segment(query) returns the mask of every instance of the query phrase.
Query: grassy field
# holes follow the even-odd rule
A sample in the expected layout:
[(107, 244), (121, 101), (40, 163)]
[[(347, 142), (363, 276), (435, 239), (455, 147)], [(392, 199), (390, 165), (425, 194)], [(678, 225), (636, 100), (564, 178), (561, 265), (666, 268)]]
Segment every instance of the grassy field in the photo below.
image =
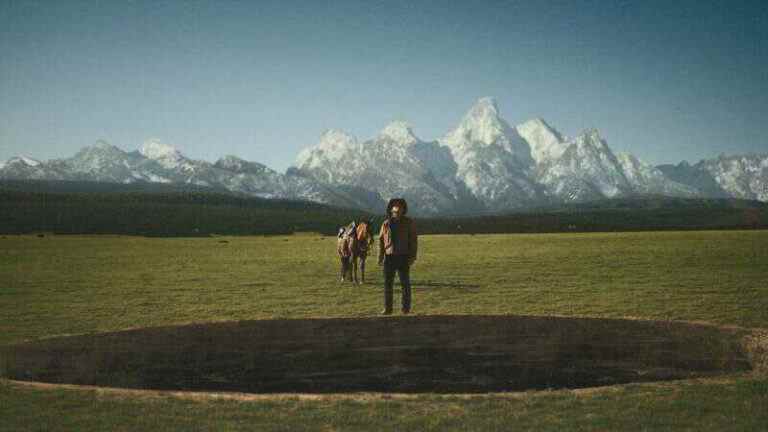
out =
[[(155, 238), (92, 236), (7, 236), (0, 238), (0, 345), (59, 335), (99, 332), (140, 327), (199, 322), (279, 318), (374, 316), (382, 307), (381, 272), (371, 259), (368, 285), (339, 284), (334, 238), (308, 234), (278, 237)], [(718, 324), (768, 328), (768, 231), (764, 231), (516, 235), (422, 236), (420, 244), (421, 255), (413, 269), (414, 314), (517, 314), (703, 321)], [(290, 397), (247, 400), (155, 394), (135, 395), (84, 389), (42, 389), (0, 381), (0, 430), (157, 430), (175, 429), (256, 430), (507, 430), (514, 428), (545, 430), (679, 429), (684, 430), (766, 430), (768, 424), (768, 378), (741, 374), (724, 378), (657, 384), (637, 384), (584, 391), (565, 390), (470, 397), (425, 394), (407, 398), (376, 396), (310, 398)]]

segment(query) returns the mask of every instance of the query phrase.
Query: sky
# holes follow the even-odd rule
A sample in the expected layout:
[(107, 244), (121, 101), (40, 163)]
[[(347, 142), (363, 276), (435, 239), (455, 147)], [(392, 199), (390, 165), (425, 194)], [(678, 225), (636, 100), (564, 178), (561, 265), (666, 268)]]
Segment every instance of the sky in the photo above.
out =
[(282, 171), (292, 165), (299, 150), (316, 144), (324, 129), (343, 129), (362, 140), (374, 137), (391, 120), (406, 120), (422, 140), (438, 139), (454, 127), (479, 97), (495, 96), (502, 116), (512, 125), (540, 116), (568, 137), (588, 128), (598, 128), (614, 151), (627, 151), (652, 164), (696, 161), (726, 153), (768, 152), (768, 7), (765, 1), (464, 1), (210, 1), (48, 1), (0, 0), (0, 161), (19, 154), (43, 160), (70, 156), (101, 138), (130, 152), (152, 137), (176, 146), (188, 157), (212, 161), (229, 153)]

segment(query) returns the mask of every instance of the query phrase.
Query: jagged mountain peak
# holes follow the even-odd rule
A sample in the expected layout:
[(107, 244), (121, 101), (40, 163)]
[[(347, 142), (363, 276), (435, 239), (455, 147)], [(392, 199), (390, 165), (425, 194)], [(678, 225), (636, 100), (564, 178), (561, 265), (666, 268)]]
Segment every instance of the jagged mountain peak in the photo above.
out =
[(596, 128), (586, 128), (580, 135), (594, 141), (603, 141), (602, 135), (601, 135), (600, 131)]
[(191, 167), (192, 165), (185, 163), (186, 159), (176, 147), (170, 144), (165, 143), (155, 137), (144, 142), (138, 151), (142, 156), (155, 161), (164, 167), (170, 169), (174, 169), (180, 166)]
[(624, 196), (638, 193), (683, 196), (729, 196), (768, 201), (768, 157), (764, 155), (723, 155), (691, 165), (684, 161), (677, 165), (651, 166), (629, 153), (614, 154), (598, 129), (586, 129), (574, 138), (565, 137), (540, 116), (512, 127), (502, 118), (495, 98), (485, 97), (477, 100), (464, 115), (458, 125), (438, 141), (423, 141), (415, 135), (410, 124), (401, 120), (390, 122), (374, 138), (363, 141), (340, 129), (328, 129), (321, 134), (317, 143), (299, 152), (295, 167), (283, 174), (233, 155), (225, 156), (213, 163), (186, 158), (173, 146), (156, 139), (146, 140), (137, 151), (125, 152), (103, 140), (84, 148), (73, 157), (42, 162), (26, 157), (15, 157), (0, 165), (0, 178), (83, 180), (129, 183), (146, 182), (186, 183), (215, 187), (263, 197), (289, 197), (336, 204), (343, 203), (379, 211), (383, 198), (401, 195), (413, 201), (421, 214), (443, 214), (457, 210), (502, 211), (536, 205)]
[(305, 148), (298, 153), (296, 160), (296, 166), (300, 168), (315, 168), (320, 167), (329, 161), (333, 161), (342, 159), (350, 151), (358, 150), (360, 146), (355, 136), (341, 129), (326, 129), (320, 136), (319, 142), (314, 146)]
[[(497, 144), (514, 153), (525, 153), (525, 149), (519, 144), (522, 140), (515, 130), (501, 117), (498, 106), (495, 99), (490, 97), (484, 97), (477, 100), (462, 118), (457, 127), (449, 132), (440, 140), (447, 146), (457, 150), (468, 145), (479, 144), (486, 145)], [(522, 158), (528, 159), (530, 155)]]
[(523, 137), (501, 117), (495, 99), (487, 97), (478, 100), (463, 117), (457, 127), (449, 132), (440, 140), (440, 144), (446, 146), (450, 151), (457, 167), (456, 177), (465, 184), (469, 191), (488, 208), (499, 209), (518, 208), (538, 199), (543, 190), (534, 183), (530, 174), (535, 162), (532, 157), (530, 147)]
[(448, 134), (446, 141), (456, 141), (460, 139), (482, 143), (487, 145), (495, 143), (500, 139), (504, 139), (510, 127), (500, 115), (497, 104), (494, 98), (488, 97), (484, 97), (479, 99), (467, 112), (462, 119), (458, 127)]
[(336, 147), (340, 145), (357, 144), (357, 138), (353, 135), (341, 129), (327, 129), (320, 135), (320, 139), (318, 145), (319, 148), (327, 148)]
[(572, 142), (576, 144), (580, 147), (589, 146), (594, 147), (600, 149), (609, 149), (605, 140), (602, 136), (599, 130), (595, 128), (590, 128), (584, 130), (574, 138), (573, 138)]
[(477, 99), (473, 106), (469, 110), (468, 114), (476, 117), (489, 116), (498, 116), (499, 112), (497, 100), (493, 97), (486, 96)]
[(627, 152), (618, 152), (614, 154), (619, 162), (625, 169), (625, 174), (631, 175), (633, 173), (627, 171), (628, 169), (633, 170), (643, 170), (657, 172), (661, 175), (661, 171), (651, 164), (632, 154)]
[(215, 164), (225, 164), (240, 163), (247, 162), (246, 160), (237, 156), (233, 155), (225, 155), (217, 160)]
[(314, 150), (314, 149), (323, 151), (327, 157), (333, 158), (341, 157), (347, 150), (358, 147), (358, 141), (355, 136), (341, 129), (326, 129), (320, 136), (318, 144), (314, 147), (306, 149), (304, 150)]
[(103, 149), (109, 149), (116, 148), (116, 146), (114, 146), (108, 142), (109, 141), (102, 139), (98, 139), (100, 140), (97, 140), (93, 146), (93, 147)]
[(618, 152), (614, 154), (617, 156), (615, 157), (621, 161), (623, 161), (630, 162), (634, 164), (638, 164), (641, 163), (640, 159), (633, 155), (629, 153), (625, 152)]
[(676, 182), (665, 176), (662, 171), (631, 154), (626, 152), (621, 152), (616, 154), (616, 158), (622, 168), (623, 173), (625, 177), (630, 184), (634, 193), (645, 194), (659, 194), (667, 196), (675, 196), (692, 197), (697, 195), (696, 189), (686, 185)]
[(544, 120), (540, 118), (534, 118), (523, 123), (515, 127), (518, 134), (529, 144), (531, 151), (531, 155), (536, 162), (540, 164), (560, 157), (566, 149), (563, 136), (555, 129)]
[(258, 173), (271, 172), (273, 171), (261, 163), (249, 161), (233, 155), (226, 155), (215, 162), (213, 166), (217, 168), (237, 173)]
[(162, 142), (159, 138), (151, 138), (144, 142), (138, 150), (140, 154), (147, 158), (156, 160), (161, 159), (166, 159), (171, 158), (175, 159), (181, 157), (181, 154), (175, 146)]
[(413, 132), (411, 125), (407, 122), (402, 120), (396, 120), (391, 122), (380, 131), (379, 136), (381, 138), (387, 138), (397, 143), (408, 145), (421, 141)]
[(558, 136), (562, 139), (562, 136), (559, 131), (558, 131), (545, 120), (539, 117), (535, 117), (520, 124), (516, 126), (516, 129), (537, 130), (545, 131), (553, 134)]
[(239, 157), (232, 155), (227, 155), (218, 159), (214, 164), (215, 167), (235, 172), (241, 171), (247, 166), (249, 162)]
[(633, 181), (633, 178), (638, 171), (643, 171), (661, 175), (661, 172), (656, 169), (655, 167), (632, 154), (625, 152), (617, 152), (615, 155), (617, 160), (624, 169), (624, 173), (628, 180)]
[(10, 158), (2, 165), (7, 166), (15, 164), (20, 164), (25, 165), (31, 167), (36, 167), (41, 165), (40, 161), (36, 159), (22, 155), (18, 155)]
[(93, 145), (83, 147), (75, 156), (82, 156), (86, 154), (97, 153), (113, 155), (123, 155), (127, 153), (118, 147), (113, 145), (105, 140), (101, 139), (92, 144)]

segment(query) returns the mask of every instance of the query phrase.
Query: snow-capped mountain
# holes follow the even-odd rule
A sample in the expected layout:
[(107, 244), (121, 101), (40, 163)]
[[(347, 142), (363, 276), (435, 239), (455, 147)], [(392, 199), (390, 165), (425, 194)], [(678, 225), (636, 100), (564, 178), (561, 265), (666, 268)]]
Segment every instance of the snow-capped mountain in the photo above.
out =
[(130, 183), (137, 179), (159, 182), (171, 182), (167, 179), (149, 178), (136, 174), (135, 167), (140, 161), (140, 157), (135, 154), (129, 154), (103, 140), (99, 140), (94, 145), (83, 148), (71, 158), (58, 161), (66, 167), (70, 177), (74, 179), (93, 180), (106, 182), (125, 183)]
[(386, 200), (396, 196), (409, 199), (413, 213), (423, 215), (491, 213), (544, 205), (647, 194), (686, 197), (730, 197), (768, 201), (768, 155), (723, 156), (691, 165), (686, 162), (654, 167), (629, 154), (615, 154), (596, 129), (589, 129), (570, 139), (539, 117), (512, 127), (501, 115), (496, 100), (486, 97), (478, 100), (461, 119), (456, 127), (437, 140), (422, 140), (405, 121), (392, 121), (374, 137), (363, 141), (339, 129), (325, 130), (316, 145), (304, 149), (298, 155), (294, 166), (281, 173), (257, 162), (226, 156), (213, 163), (188, 158), (175, 147), (156, 139), (145, 141), (136, 151), (126, 152), (102, 140), (84, 148), (70, 158), (41, 161), (21, 156), (0, 163), (0, 179), (38, 179), (133, 183), (137, 182), (189, 184), (268, 198), (305, 200), (378, 212), (382, 211)]
[(257, 162), (246, 161), (235, 156), (230, 155), (219, 159), (212, 165), (212, 172), (217, 174), (214, 182), (221, 185), (227, 189), (265, 198), (289, 198), (288, 187), (285, 176)]
[(541, 201), (543, 197), (543, 189), (533, 178), (535, 162), (531, 155), (530, 145), (501, 117), (495, 99), (486, 97), (479, 99), (461, 120), (458, 126), (439, 140), (440, 144), (449, 148), (457, 166), (456, 177), (464, 183), (469, 190), (486, 208), (499, 211), (529, 206)]
[(56, 161), (42, 162), (35, 159), (24, 156), (17, 156), (9, 159), (0, 165), (0, 178), (46, 179), (55, 180), (61, 180), (67, 178), (68, 174), (66, 168)]
[(185, 168), (192, 168), (193, 164), (190, 164), (188, 160), (174, 146), (161, 142), (159, 139), (155, 138), (144, 142), (137, 152), (148, 159), (156, 161), (165, 168), (172, 169), (177, 168), (186, 164)]
[(733, 197), (745, 199), (754, 199), (762, 201), (768, 201), (768, 155), (758, 155), (729, 156), (722, 156), (714, 160), (704, 161), (702, 167), (709, 172), (722, 187)]
[(721, 155), (717, 158), (708, 160), (702, 160), (692, 168), (704, 174), (699, 174), (699, 177), (711, 177), (726, 194), (731, 197), (764, 201), (768, 201), (768, 154), (751, 154), (731, 156)]
[[(303, 150), (296, 160), (297, 171), (303, 175), (337, 187), (359, 187), (381, 197), (399, 196), (420, 202), (421, 212), (434, 214), (458, 211), (456, 198), (464, 193), (455, 180), (455, 169), (450, 166), (451, 158), (436, 142), (424, 142), (415, 135), (410, 125), (402, 121), (394, 121), (385, 126), (376, 137), (361, 143), (354, 137), (342, 131), (334, 130), (325, 132), (316, 146)], [(385, 204), (382, 197), (376, 211)]]
[(611, 198), (632, 193), (632, 187), (624, 174), (621, 164), (596, 129), (589, 129), (565, 144), (565, 148), (558, 158), (545, 159), (538, 165), (537, 176), (538, 181), (545, 186), (549, 195), (557, 199), (568, 202), (593, 200), (606, 197)]
[(768, 154), (751, 154), (747, 155), (726, 156), (722, 155), (715, 159), (703, 160), (692, 166), (685, 160), (677, 165), (662, 165), (658, 167), (667, 177), (679, 183), (684, 184), (698, 191), (704, 196), (713, 197), (730, 197), (763, 201), (768, 201)]
[(300, 172), (327, 183), (348, 184), (356, 184), (355, 180), (364, 169), (364, 161), (360, 160), (361, 146), (355, 137), (341, 130), (332, 129), (323, 132), (317, 145), (313, 147), (302, 150), (297, 157), (296, 166)]
[(703, 168), (703, 161), (695, 165), (690, 165), (687, 161), (683, 161), (676, 165), (666, 164), (655, 167), (663, 173), (665, 177), (677, 183), (686, 185), (697, 191), (703, 196), (717, 198), (726, 198), (731, 196), (717, 181), (710, 172)]
[(676, 182), (666, 177), (661, 170), (640, 160), (631, 154), (625, 153), (618, 153), (617, 158), (623, 170), (625, 177), (631, 186), (634, 193), (642, 194), (656, 194), (679, 197), (694, 197), (701, 194), (698, 190), (690, 186)]
[(102, 140), (91, 146), (84, 147), (74, 157), (43, 162), (24, 157), (13, 157), (0, 166), (0, 178), (15, 179), (68, 180), (122, 183), (135, 183), (139, 182), (189, 184), (208, 187), (222, 191), (229, 191), (267, 198), (307, 200), (353, 208), (370, 208), (372, 198), (364, 193), (339, 190), (325, 186), (321, 182), (292, 173), (282, 174), (256, 162), (249, 162), (233, 156), (225, 156), (213, 164), (188, 158), (174, 147), (154, 139), (146, 142), (136, 151), (126, 152)]
[(526, 141), (530, 148), (531, 155), (537, 164), (542, 164), (548, 161), (558, 159), (565, 151), (567, 147), (566, 140), (561, 134), (542, 119), (537, 118), (523, 123), (515, 127), (518, 134)]

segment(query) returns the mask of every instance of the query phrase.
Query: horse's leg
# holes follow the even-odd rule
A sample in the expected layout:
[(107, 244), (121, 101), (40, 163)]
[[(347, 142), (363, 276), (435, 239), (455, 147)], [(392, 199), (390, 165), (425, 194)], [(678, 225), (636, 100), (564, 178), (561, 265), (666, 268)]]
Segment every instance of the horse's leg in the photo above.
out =
[(358, 256), (354, 254), (353, 255), (352, 259), (353, 263), (353, 268), (352, 266), (353, 274), (352, 279), (353, 283), (357, 283), (358, 281)]
[(350, 256), (346, 258), (347, 262), (345, 272), (346, 277), (347, 275), (347, 280), (352, 281), (352, 257)]
[(365, 270), (366, 256), (361, 254), (360, 261), (361, 280), (361, 284), (365, 284)]

